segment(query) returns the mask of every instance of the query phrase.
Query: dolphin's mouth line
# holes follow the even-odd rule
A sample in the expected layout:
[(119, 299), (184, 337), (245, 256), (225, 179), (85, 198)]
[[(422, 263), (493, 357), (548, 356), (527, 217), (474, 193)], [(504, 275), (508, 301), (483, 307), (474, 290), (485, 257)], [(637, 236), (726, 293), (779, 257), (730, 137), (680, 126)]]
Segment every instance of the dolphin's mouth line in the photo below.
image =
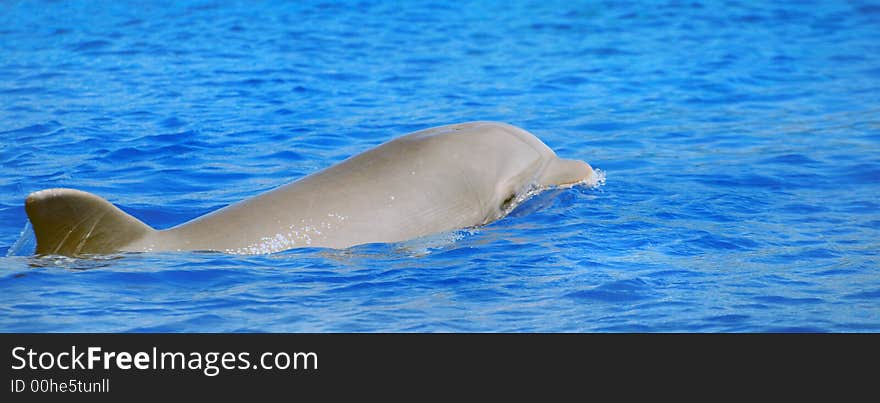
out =
[(567, 189), (575, 187), (575, 186), (584, 185), (590, 188), (595, 188), (603, 186), (605, 184), (606, 176), (605, 171), (595, 168), (592, 173), (588, 176), (578, 181), (570, 182), (547, 187), (549, 189), (553, 188), (562, 189)]

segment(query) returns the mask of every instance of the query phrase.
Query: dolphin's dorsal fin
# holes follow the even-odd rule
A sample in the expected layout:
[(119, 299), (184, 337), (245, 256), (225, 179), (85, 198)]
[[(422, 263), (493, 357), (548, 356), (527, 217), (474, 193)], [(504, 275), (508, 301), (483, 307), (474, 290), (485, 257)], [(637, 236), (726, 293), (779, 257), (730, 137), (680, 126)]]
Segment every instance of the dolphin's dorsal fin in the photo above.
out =
[(30, 194), (25, 201), (25, 209), (33, 227), (37, 242), (36, 253), (44, 255), (63, 255), (72, 256), (118, 252), (120, 248), (154, 231), (147, 225), (121, 210), (106, 200), (90, 193), (71, 189), (58, 188), (43, 190)]
[(588, 179), (593, 175), (593, 170), (590, 165), (580, 160), (576, 160), (556, 158), (550, 162), (543, 172), (539, 180), (539, 184), (544, 187), (566, 186), (573, 185)]

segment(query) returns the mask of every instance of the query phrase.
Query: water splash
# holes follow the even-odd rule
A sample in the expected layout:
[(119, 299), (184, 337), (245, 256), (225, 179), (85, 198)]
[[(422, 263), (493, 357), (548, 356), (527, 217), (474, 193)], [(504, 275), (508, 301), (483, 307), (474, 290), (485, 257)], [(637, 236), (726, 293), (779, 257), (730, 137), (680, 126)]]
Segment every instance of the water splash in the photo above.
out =
[(603, 169), (595, 168), (592, 174), (583, 180), (572, 184), (559, 186), (556, 188), (570, 188), (578, 186), (584, 186), (590, 189), (596, 189), (601, 187), (605, 185), (606, 179), (606, 173)]
[(458, 230), (436, 233), (410, 240), (398, 243), (395, 250), (411, 257), (421, 257), (431, 254), (433, 251), (442, 250), (453, 247), (459, 241), (468, 236), (473, 235), (479, 232), (479, 228), (468, 228)]
[(35, 235), (29, 221), (28, 220), (20, 233), (19, 237), (7, 252), (6, 257), (17, 256), (26, 256), (33, 255), (36, 249), (36, 242)]
[(589, 182), (584, 182), (583, 185), (585, 185), (592, 189), (597, 189), (604, 186), (606, 182), (606, 171), (602, 170), (603, 169), (596, 168), (593, 173), (593, 175), (588, 179), (593, 181)]

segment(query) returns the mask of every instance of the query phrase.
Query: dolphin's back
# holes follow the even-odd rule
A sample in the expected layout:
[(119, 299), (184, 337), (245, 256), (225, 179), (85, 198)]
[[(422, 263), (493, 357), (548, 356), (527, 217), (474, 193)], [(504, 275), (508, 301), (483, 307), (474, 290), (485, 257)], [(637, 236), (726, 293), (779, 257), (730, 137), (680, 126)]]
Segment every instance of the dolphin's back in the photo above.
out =
[(32, 224), (37, 243), (36, 253), (44, 255), (65, 255), (70, 256), (113, 253), (119, 251), (122, 247), (155, 231), (144, 223), (124, 212), (106, 200), (90, 193), (72, 189), (57, 188), (43, 190), (30, 194), (25, 201), (25, 210)]

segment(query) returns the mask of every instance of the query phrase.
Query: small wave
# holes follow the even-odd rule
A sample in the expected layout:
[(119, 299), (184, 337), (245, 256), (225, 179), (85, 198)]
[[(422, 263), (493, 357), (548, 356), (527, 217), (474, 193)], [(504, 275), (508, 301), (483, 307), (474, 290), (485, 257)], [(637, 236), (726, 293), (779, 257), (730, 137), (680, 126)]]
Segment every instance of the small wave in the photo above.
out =
[(33, 255), (36, 249), (36, 244), (35, 235), (29, 221), (25, 223), (25, 225), (16, 241), (8, 250), (6, 255), (7, 257), (16, 256), (26, 256)]
[(567, 297), (579, 300), (589, 300), (614, 303), (621, 302), (633, 302), (651, 298), (655, 295), (651, 284), (639, 278), (633, 278), (609, 282), (590, 288), (576, 291), (566, 294)]
[(83, 271), (95, 269), (114, 267), (115, 262), (127, 256), (126, 254), (113, 254), (109, 255), (88, 255), (76, 257), (72, 257), (60, 255), (40, 255), (30, 257), (28, 261), (29, 266), (33, 268), (58, 268), (73, 271)]
[(449, 249), (459, 241), (467, 236), (477, 233), (478, 229), (462, 229), (432, 234), (411, 240), (402, 242), (397, 244), (397, 251), (408, 254), (413, 257), (419, 257), (431, 254), (433, 251)]

